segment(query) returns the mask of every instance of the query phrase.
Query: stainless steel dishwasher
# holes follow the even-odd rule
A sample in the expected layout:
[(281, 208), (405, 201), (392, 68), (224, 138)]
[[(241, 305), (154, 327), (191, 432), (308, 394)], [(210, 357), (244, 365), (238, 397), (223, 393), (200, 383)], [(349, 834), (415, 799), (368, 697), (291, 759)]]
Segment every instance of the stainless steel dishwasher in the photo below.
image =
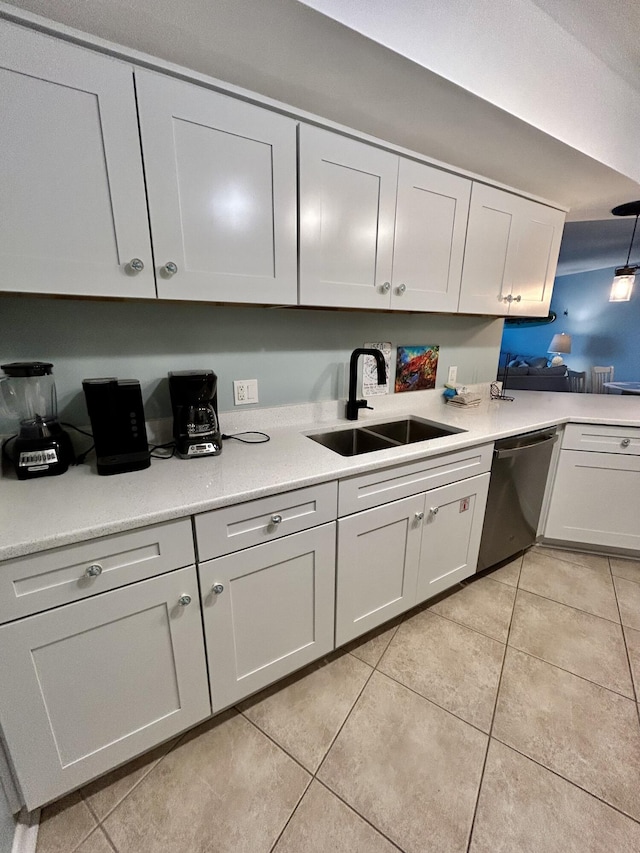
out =
[(477, 570), (482, 570), (501, 562), (523, 550), (535, 542), (553, 447), (558, 438), (556, 426), (500, 440), (495, 443), (489, 490)]

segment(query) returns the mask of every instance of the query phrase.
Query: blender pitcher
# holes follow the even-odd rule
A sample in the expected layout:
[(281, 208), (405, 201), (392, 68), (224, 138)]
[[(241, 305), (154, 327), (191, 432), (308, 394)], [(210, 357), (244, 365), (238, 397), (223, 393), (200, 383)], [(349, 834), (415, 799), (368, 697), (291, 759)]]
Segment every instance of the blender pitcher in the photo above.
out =
[(19, 421), (19, 431), (12, 448), (11, 454), (18, 479), (24, 479), (61, 474), (67, 470), (74, 457), (71, 441), (57, 420), (57, 402), (55, 385), (52, 375), (52, 364), (44, 362), (17, 362), (0, 366), (6, 375), (0, 378), (0, 407), (4, 415)]

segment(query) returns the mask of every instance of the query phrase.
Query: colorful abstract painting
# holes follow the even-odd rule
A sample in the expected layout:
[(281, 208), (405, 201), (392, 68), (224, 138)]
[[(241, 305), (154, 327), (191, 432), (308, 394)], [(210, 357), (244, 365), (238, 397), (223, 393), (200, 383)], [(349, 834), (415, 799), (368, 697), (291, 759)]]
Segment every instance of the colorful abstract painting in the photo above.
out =
[(397, 362), (395, 384), (395, 393), (401, 392), (431, 389), (435, 388), (439, 350), (439, 346), (397, 346)]

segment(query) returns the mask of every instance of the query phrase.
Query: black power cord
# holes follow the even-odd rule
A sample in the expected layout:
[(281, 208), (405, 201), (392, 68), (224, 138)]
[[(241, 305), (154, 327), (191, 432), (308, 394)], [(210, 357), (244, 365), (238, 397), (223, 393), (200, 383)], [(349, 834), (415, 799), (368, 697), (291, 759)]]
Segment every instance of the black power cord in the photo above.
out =
[[(270, 436), (264, 432), (256, 431), (245, 431), (232, 435), (226, 434), (222, 434), (221, 437), (224, 440), (234, 439), (243, 443), (252, 444), (258, 444), (270, 441)], [(251, 435), (260, 436), (258, 439), (246, 439), (239, 436)]]

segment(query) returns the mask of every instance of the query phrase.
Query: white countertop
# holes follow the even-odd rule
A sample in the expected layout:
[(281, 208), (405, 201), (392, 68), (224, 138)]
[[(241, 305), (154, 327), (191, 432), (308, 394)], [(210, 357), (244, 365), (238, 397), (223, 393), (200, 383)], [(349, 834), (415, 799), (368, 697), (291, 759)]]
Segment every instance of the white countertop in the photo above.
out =
[(513, 391), (514, 402), (485, 400), (477, 409), (461, 410), (445, 404), (439, 392), (418, 392), (369, 399), (376, 410), (361, 412), (359, 424), (379, 422), (411, 414), (467, 430), (458, 434), (416, 444), (345, 458), (306, 437), (306, 433), (356, 425), (337, 417), (339, 403), (257, 409), (245, 415), (221, 416), (226, 433), (249, 427), (266, 430), (272, 438), (268, 443), (251, 445), (225, 440), (222, 456), (190, 460), (153, 460), (149, 470), (110, 476), (98, 476), (94, 466), (80, 465), (59, 476), (19, 482), (11, 472), (0, 479), (0, 560), (181, 517), (280, 492), (444, 453), (567, 421), (634, 426), (640, 426), (640, 399), (630, 396)]

